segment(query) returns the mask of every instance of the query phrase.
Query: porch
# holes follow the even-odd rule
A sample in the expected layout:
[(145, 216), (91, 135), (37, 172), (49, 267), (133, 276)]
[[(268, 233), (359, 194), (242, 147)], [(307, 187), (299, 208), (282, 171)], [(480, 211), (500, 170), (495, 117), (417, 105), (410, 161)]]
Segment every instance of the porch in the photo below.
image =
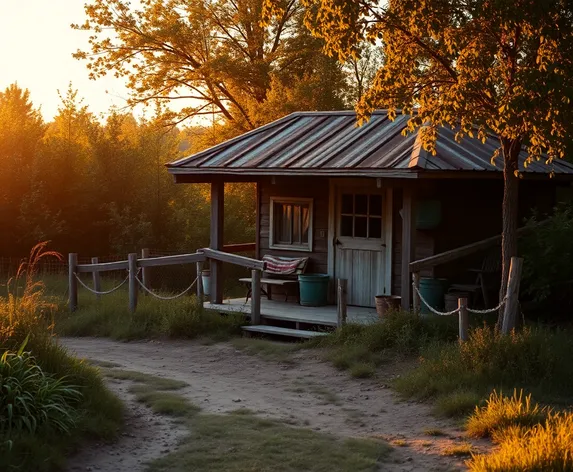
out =
[[(318, 307), (312, 307), (302, 306), (297, 303), (266, 299), (262, 297), (260, 301), (260, 310), (261, 324), (291, 326), (296, 329), (313, 326), (324, 329), (337, 327), (338, 321), (336, 304)], [(250, 318), (251, 312), (251, 303), (242, 298), (225, 299), (220, 303), (205, 302), (203, 307), (222, 313), (241, 313)], [(347, 323), (367, 324), (375, 323), (378, 319), (375, 308), (347, 306)]]

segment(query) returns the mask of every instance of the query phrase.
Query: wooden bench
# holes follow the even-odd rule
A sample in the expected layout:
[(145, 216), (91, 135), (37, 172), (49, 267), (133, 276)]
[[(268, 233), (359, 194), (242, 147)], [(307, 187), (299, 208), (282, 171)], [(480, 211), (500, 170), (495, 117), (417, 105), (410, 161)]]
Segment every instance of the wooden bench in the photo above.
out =
[[(266, 295), (269, 300), (272, 298), (272, 287), (275, 286), (283, 287), (285, 295), (285, 302), (288, 301), (289, 288), (298, 286), (298, 275), (303, 274), (306, 269), (308, 261), (308, 257), (298, 258), (294, 258), (271, 256), (263, 256), (262, 260), (266, 263), (266, 268), (261, 279), (261, 285), (266, 285), (266, 290), (261, 288), (262, 293)], [(248, 291), (246, 297), (246, 303), (252, 292), (252, 278), (240, 278), (239, 281), (248, 285)]]

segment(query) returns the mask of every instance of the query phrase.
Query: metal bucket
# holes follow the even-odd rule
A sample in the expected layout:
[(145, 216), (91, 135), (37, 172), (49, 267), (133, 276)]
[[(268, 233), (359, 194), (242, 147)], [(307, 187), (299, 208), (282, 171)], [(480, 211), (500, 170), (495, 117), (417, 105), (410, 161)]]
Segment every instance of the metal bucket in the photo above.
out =
[(375, 297), (376, 311), (379, 318), (382, 319), (391, 313), (399, 310), (401, 305), (401, 296), (385, 295), (380, 295)]
[(201, 273), (201, 278), (203, 289), (203, 293), (206, 297), (210, 295), (210, 270), (202, 270)]
[[(444, 294), (446, 286), (446, 280), (444, 279), (431, 278), (427, 277), (422, 277), (420, 280), (420, 284), (419, 288), (421, 296), (432, 308), (439, 310), (442, 308), (444, 301)], [(424, 301), (421, 301), (420, 312), (423, 315), (429, 315), (432, 313)]]

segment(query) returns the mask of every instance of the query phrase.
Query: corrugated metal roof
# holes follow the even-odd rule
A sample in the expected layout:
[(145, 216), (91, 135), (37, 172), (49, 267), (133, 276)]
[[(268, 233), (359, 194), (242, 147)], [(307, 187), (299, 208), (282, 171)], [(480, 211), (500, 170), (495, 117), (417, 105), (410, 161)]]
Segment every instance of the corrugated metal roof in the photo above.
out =
[[(392, 122), (385, 111), (376, 111), (367, 124), (357, 128), (355, 112), (298, 112), (201, 152), (168, 164), (168, 171), (174, 174), (242, 174), (246, 175), (267, 174), (336, 175), (407, 176), (411, 174), (447, 171), (477, 171), (494, 172), (503, 170), (502, 159), (493, 166), (490, 160), (499, 143), (493, 135), (484, 145), (479, 140), (466, 137), (459, 143), (454, 140), (455, 130), (444, 128), (440, 130), (436, 146), (437, 155), (433, 156), (421, 149), (416, 133), (401, 136), (409, 116), (400, 115)], [(531, 162), (525, 169), (523, 164), (528, 154), (524, 150), (520, 156), (520, 170), (529, 173), (549, 173), (573, 175), (573, 164), (558, 159), (548, 166), (542, 161)]]

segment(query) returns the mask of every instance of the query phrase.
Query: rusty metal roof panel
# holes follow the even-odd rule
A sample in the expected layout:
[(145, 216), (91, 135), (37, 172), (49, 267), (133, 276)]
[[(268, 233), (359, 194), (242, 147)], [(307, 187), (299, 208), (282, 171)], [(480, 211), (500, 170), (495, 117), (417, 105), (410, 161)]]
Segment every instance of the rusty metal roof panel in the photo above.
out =
[[(442, 128), (439, 132), (435, 155), (431, 155), (421, 148), (417, 133), (402, 135), (409, 117), (399, 114), (393, 122), (384, 110), (374, 112), (369, 122), (360, 127), (356, 126), (355, 112), (306, 112), (294, 113), (274, 122), (196, 154), (168, 164), (169, 171), (175, 174), (214, 173), (251, 173), (284, 174), (289, 172), (334, 175), (382, 174), (386, 171), (401, 170), (408, 172), (473, 171), (495, 172), (504, 169), (501, 158), (493, 166), (491, 159), (500, 142), (493, 135), (484, 143), (474, 138), (464, 138), (459, 144), (455, 139), (456, 130)], [(524, 150), (520, 156), (520, 169), (527, 173), (540, 173), (573, 174), (573, 165), (563, 160), (555, 161), (549, 166), (543, 161), (534, 161), (525, 168), (526, 154)]]

